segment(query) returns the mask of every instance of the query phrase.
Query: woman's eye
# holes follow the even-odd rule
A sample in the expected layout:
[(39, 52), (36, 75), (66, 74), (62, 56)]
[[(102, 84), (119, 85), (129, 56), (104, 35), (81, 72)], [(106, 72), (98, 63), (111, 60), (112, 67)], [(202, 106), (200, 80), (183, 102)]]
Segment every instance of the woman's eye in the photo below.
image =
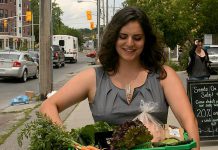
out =
[(143, 37), (140, 37), (136, 36), (138, 37), (134, 37), (132, 38), (136, 41), (140, 41), (142, 38)]
[(120, 34), (119, 37), (121, 39), (126, 39), (127, 37), (127, 35), (124, 35)]

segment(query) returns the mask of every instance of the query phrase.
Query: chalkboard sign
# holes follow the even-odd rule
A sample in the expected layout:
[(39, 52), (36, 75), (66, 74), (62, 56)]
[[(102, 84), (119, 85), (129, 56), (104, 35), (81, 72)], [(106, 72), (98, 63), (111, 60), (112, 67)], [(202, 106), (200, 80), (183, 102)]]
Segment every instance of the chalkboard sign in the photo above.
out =
[(218, 139), (218, 80), (209, 80), (195, 81), (187, 80), (187, 92), (195, 115), (198, 121), (200, 139), (203, 140), (213, 140)]

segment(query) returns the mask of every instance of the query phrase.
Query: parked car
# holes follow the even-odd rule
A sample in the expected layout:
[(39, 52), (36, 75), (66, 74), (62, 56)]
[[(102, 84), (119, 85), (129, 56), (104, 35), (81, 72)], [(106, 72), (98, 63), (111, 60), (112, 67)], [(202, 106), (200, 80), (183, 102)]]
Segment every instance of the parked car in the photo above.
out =
[(40, 57), (39, 51), (28, 51), (28, 53), (33, 59), (33, 60), (39, 64), (39, 55)]
[(26, 82), (27, 80), (27, 78), (32, 77), (36, 79), (39, 77), (39, 68), (38, 63), (36, 63), (28, 53), (14, 50), (8, 50), (4, 51), (0, 51), (0, 78), (19, 78), (22, 82)]
[(59, 45), (52, 45), (51, 48), (52, 52), (52, 56), (53, 64), (55, 67), (60, 68), (61, 66), (65, 66), (65, 57), (64, 52)]
[(213, 68), (217, 70), (218, 70), (218, 45), (204, 45), (204, 50), (205, 48), (208, 53), (209, 59), (212, 63), (211, 64), (211, 68)]

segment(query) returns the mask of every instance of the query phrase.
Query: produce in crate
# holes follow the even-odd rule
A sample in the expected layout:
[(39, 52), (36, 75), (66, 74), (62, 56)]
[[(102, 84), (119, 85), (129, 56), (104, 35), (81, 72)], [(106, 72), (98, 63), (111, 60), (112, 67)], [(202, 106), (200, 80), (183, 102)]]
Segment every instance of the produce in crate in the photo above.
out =
[(115, 128), (114, 132), (112, 136), (111, 143), (112, 148), (115, 149), (125, 149), (125, 148), (129, 149), (133, 148), (133, 147), (143, 143), (150, 142), (153, 137), (148, 129), (144, 126), (142, 122), (137, 119), (138, 120), (132, 121), (128, 121), (121, 125), (116, 128)]
[(143, 147), (143, 149), (155, 147), (174, 146), (188, 144), (192, 143), (188, 147), (195, 147), (196, 143), (191, 139), (187, 139), (183, 141), (176, 139), (169, 138), (159, 142), (151, 142), (153, 137), (148, 129), (144, 126), (142, 122), (137, 119), (133, 121), (129, 121), (122, 124), (118, 126), (112, 126), (104, 122), (97, 122), (91, 125), (87, 125), (81, 128), (73, 129), (70, 132), (65, 130), (65, 127), (61, 127), (55, 124), (53, 124), (51, 120), (45, 116), (44, 116), (37, 112), (37, 119), (31, 122), (27, 123), (21, 131), (18, 136), (18, 143), (21, 148), (22, 142), (24, 138), (30, 138), (30, 144), (28, 149), (33, 150), (62, 150), (66, 149), (75, 150), (101, 150), (97, 142), (96, 144), (95, 133), (113, 132), (112, 136), (108, 143), (109, 145), (108, 149), (114, 150), (121, 149), (139, 149), (136, 147)]

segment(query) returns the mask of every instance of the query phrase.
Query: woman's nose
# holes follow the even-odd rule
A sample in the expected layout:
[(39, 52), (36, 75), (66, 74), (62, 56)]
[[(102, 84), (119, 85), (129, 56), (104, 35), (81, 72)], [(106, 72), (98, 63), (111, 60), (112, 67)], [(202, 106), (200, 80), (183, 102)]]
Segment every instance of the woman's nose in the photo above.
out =
[(130, 46), (134, 45), (133, 44), (133, 40), (132, 37), (128, 37), (127, 41), (127, 45)]

